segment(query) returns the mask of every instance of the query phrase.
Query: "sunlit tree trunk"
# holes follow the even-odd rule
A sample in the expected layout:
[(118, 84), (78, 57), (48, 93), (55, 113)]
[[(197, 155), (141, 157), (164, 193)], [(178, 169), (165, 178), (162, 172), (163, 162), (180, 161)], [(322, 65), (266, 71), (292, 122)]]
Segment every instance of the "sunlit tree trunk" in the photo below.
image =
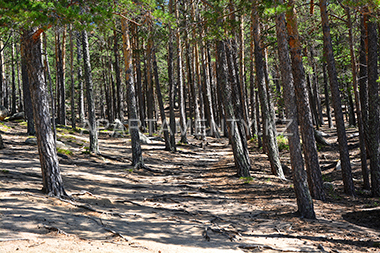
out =
[(292, 65), (292, 72), (294, 80), (295, 93), (296, 97), (298, 113), (299, 117), (298, 117), (301, 129), (302, 140), (306, 166), (308, 183), (310, 192), (313, 198), (324, 200), (325, 196), (321, 172), (318, 157), (314, 134), (314, 129), (312, 123), (312, 119), (306, 83), (305, 73), (302, 60), (302, 50), (299, 38), (297, 19), (294, 7), (294, 1), (290, 0), (288, 3), (290, 7), (286, 13), (287, 29), (289, 36), (289, 43)]
[(122, 18), (121, 21), (121, 25), (123, 40), (123, 45), (124, 63), (126, 78), (126, 83), (128, 98), (127, 103), (128, 101), (129, 130), (131, 135), (132, 153), (132, 165), (136, 168), (141, 168), (145, 167), (143, 160), (138, 127), (137, 106), (136, 100), (135, 87), (133, 83), (133, 73), (132, 54), (132, 50), (129, 37), (129, 31), (128, 24), (126, 20)]
[(95, 106), (94, 87), (92, 77), (92, 70), (90, 62), (89, 45), (87, 32), (85, 29), (82, 33), (83, 58), (84, 62), (84, 75), (86, 84), (86, 88), (88, 108), (88, 120), (90, 140), (90, 146), (89, 151), (92, 153), (99, 154), (98, 134), (97, 123), (96, 119)]
[(349, 155), (346, 133), (342, 111), (339, 87), (337, 76), (337, 74), (333, 52), (331, 39), (329, 22), (328, 17), (326, 0), (320, 0), (319, 4), (321, 9), (322, 25), (324, 44), (324, 48), (327, 64), (330, 83), (331, 91), (333, 99), (335, 118), (337, 128), (340, 156), (342, 170), (342, 174), (344, 186), (344, 190), (346, 194), (351, 195), (355, 195), (355, 191), (353, 183), (350, 160)]
[(43, 191), (49, 195), (61, 198), (62, 197), (67, 197), (67, 195), (64, 188), (59, 166), (55, 142), (51, 128), (50, 115), (47, 94), (47, 90), (45, 85), (42, 58), (41, 41), (38, 29), (34, 28), (23, 32), (22, 38), (25, 57), (30, 87), (30, 91), (33, 104), (33, 111), (36, 128), (36, 132), (38, 148), (41, 166), (43, 182)]
[[(298, 113), (293, 79), (287, 37), (285, 18), (285, 14), (283, 13), (276, 17), (276, 28), (279, 58), (281, 73), (281, 79), (283, 86), (283, 90), (287, 119), (290, 120), (290, 124), (287, 130), (289, 142), (289, 146), (293, 176), (294, 187), (297, 199), (298, 212), (302, 217), (311, 218), (315, 218), (313, 203), (308, 187), (307, 181), (307, 177), (304, 166), (300, 141), (300, 137), (298, 129)], [(279, 0), (278, 2), (283, 3), (283, 1)]]

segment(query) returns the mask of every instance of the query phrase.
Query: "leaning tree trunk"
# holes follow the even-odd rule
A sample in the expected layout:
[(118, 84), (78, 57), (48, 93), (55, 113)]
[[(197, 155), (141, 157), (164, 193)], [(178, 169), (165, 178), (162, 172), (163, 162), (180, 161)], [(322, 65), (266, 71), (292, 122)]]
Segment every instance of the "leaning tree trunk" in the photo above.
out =
[(126, 77), (126, 81), (128, 98), (129, 125), (130, 135), (131, 133), (132, 155), (132, 164), (136, 169), (145, 167), (143, 160), (139, 134), (138, 124), (137, 107), (135, 90), (135, 86), (133, 84), (133, 74), (132, 53), (132, 49), (130, 44), (128, 24), (126, 20), (122, 18), (121, 20), (121, 24), (123, 40), (123, 48)]
[(233, 151), (235, 164), (237, 171), (238, 176), (243, 177), (249, 177), (250, 175), (251, 164), (247, 147), (242, 144), (243, 139), (237, 123), (235, 119), (235, 115), (233, 102), (232, 95), (232, 89), (231, 85), (228, 81), (227, 73), (229, 73), (227, 61), (226, 48), (226, 43), (223, 41), (219, 41), (217, 46), (218, 62), (218, 76), (219, 82), (218, 89), (221, 89), (222, 98), (224, 107), (225, 114), (227, 119), (227, 123), (230, 142), (231, 142)]
[[(276, 17), (276, 27), (279, 61), (281, 62), (280, 66), (281, 70), (281, 79), (283, 86), (283, 93), (287, 117), (290, 121), (290, 124), (287, 129), (288, 136), (292, 170), (293, 172), (293, 178), (294, 188), (297, 200), (298, 212), (302, 217), (315, 219), (315, 214), (312, 199), (308, 188), (306, 171), (305, 173), (298, 127), (298, 111), (297, 109), (295, 92), (291, 66), (291, 60), (289, 56), (289, 53), (286, 28), (285, 19), (285, 14), (283, 13)], [(278, 2), (283, 3), (283, 1), (281, 0)]]
[(299, 38), (297, 19), (294, 9), (294, 1), (288, 1), (290, 7), (286, 13), (287, 25), (287, 29), (289, 36), (289, 42), (292, 64), (292, 72), (294, 80), (295, 91), (300, 125), (307, 172), (309, 188), (313, 198), (324, 200), (325, 197), (321, 172), (319, 163), (318, 156), (314, 134), (314, 129), (312, 123), (312, 119), (306, 84), (304, 66), (303, 68), (301, 46)]
[(93, 85), (90, 60), (89, 47), (87, 31), (85, 29), (82, 33), (83, 58), (84, 62), (84, 74), (86, 85), (87, 98), (88, 108), (88, 116), (89, 132), (90, 146), (89, 151), (92, 153), (98, 154), (99, 152), (98, 137), (98, 133), (95, 109), (94, 87)]
[(332, 46), (328, 16), (326, 0), (320, 0), (320, 5), (322, 21), (322, 26), (324, 43), (324, 47), (325, 53), (328, 69), (331, 91), (333, 99), (334, 110), (337, 129), (340, 155), (341, 164), (342, 168), (342, 174), (344, 186), (344, 190), (346, 194), (351, 195), (355, 195), (355, 191), (352, 178), (351, 167), (349, 156), (346, 133), (342, 111), (342, 107), (341, 103), (339, 87), (335, 62)]
[(271, 124), (274, 122), (271, 118), (273, 116), (269, 107), (268, 94), (267, 87), (265, 83), (264, 63), (264, 59), (263, 50), (261, 43), (259, 21), (257, 10), (252, 10), (255, 14), (253, 20), (253, 35), (255, 49), (254, 53), (255, 57), (256, 77), (256, 81), (258, 89), (262, 113), (263, 129), (263, 135), (268, 155), (270, 161), (272, 174), (276, 175), (283, 179), (285, 179), (280, 161), (279, 153), (275, 133), (275, 125)]
[(369, 147), (370, 155), (371, 185), (372, 183), (372, 194), (375, 198), (380, 196), (380, 153), (379, 149), (380, 139), (380, 134), (379, 130), (380, 126), (379, 117), (379, 111), (380, 107), (379, 100), (378, 67), (378, 39), (377, 32), (376, 23), (369, 21), (368, 24), (368, 70), (368, 89), (369, 117), (368, 119), (370, 143)]
[(44, 80), (44, 73), (42, 61), (41, 43), (40, 34), (42, 30), (34, 28), (23, 32), (24, 51), (30, 86), (30, 90), (33, 106), (34, 119), (36, 127), (36, 132), (38, 148), (41, 166), (43, 182), (43, 192), (44, 192), (51, 196), (62, 197), (66, 197), (67, 195), (64, 189), (63, 182), (61, 176), (56, 149), (55, 141), (52, 133), (47, 92)]

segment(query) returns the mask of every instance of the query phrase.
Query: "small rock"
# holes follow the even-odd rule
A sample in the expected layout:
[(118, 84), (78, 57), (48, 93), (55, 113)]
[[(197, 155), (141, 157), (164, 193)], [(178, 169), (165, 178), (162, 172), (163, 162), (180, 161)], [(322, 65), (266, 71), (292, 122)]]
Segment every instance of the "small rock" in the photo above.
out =
[(35, 138), (28, 138), (25, 140), (25, 144), (32, 145), (37, 145), (37, 139)]
[(342, 170), (341, 169), (341, 161), (339, 160), (337, 164), (335, 169), (338, 171)]
[(323, 246), (320, 244), (319, 243), (317, 248), (323, 251), (325, 251)]

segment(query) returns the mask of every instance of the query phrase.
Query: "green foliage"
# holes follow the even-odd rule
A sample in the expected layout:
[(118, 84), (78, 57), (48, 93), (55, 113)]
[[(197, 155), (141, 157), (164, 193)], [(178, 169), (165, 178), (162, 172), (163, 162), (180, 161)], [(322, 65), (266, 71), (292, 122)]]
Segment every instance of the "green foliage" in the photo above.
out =
[(278, 145), (278, 148), (280, 152), (284, 150), (289, 150), (289, 147), (288, 138), (283, 135), (280, 135), (276, 137)]
[(73, 155), (73, 152), (69, 150), (60, 148), (57, 148), (57, 153), (63, 154), (66, 155), (71, 155), (69, 156)]
[(252, 177), (239, 177), (241, 178), (239, 179), (244, 181), (244, 184), (248, 184), (255, 179)]
[(0, 173), (7, 174), (9, 173), (9, 170), (3, 169), (1, 171), (0, 169)]

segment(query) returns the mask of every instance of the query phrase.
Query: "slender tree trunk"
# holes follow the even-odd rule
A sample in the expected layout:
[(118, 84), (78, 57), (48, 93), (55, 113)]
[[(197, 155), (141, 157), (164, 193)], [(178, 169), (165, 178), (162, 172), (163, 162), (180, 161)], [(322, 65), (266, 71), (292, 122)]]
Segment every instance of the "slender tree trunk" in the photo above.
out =
[[(186, 113), (185, 94), (183, 78), (183, 64), (182, 41), (180, 33), (179, 27), (177, 27), (176, 35), (177, 43), (177, 64), (178, 62), (177, 71), (178, 84), (179, 96), (179, 111), (181, 130), (181, 142), (184, 143), (188, 143), (187, 136), (187, 130)], [(175, 14), (177, 21), (177, 26), (179, 26), (179, 5), (177, 0), (176, 2), (175, 7)]]
[(51, 196), (59, 197), (67, 197), (61, 176), (56, 149), (55, 141), (52, 133), (48, 101), (47, 94), (47, 90), (44, 81), (44, 73), (42, 61), (41, 42), (37, 29), (31, 29), (31, 30), (23, 32), (23, 39), (26, 64), (28, 71), (28, 76), (30, 84), (30, 90), (33, 106), (34, 119), (36, 126), (36, 134), (43, 181), (43, 187), (42, 191)]
[(70, 35), (69, 33), (70, 41), (70, 69), (71, 89), (71, 114), (72, 128), (75, 129), (76, 129), (76, 121), (75, 102), (75, 90), (74, 71), (74, 50), (72, 29), (72, 25), (70, 25)]
[(132, 152), (132, 165), (137, 169), (145, 167), (143, 160), (139, 134), (138, 124), (137, 109), (136, 96), (135, 91), (135, 87), (133, 83), (133, 74), (132, 53), (132, 49), (130, 44), (128, 24), (126, 20), (122, 18), (121, 21), (121, 25), (123, 40), (124, 65), (125, 67), (127, 92), (128, 96), (129, 128), (131, 136)]
[(368, 75), (367, 56), (368, 44), (367, 31), (367, 27), (368, 15), (362, 15), (361, 20), (361, 34), (359, 62), (360, 62), (359, 77), (359, 87), (360, 103), (362, 115), (363, 123), (364, 135), (366, 146), (366, 148), (369, 152), (370, 138), (368, 132), (369, 131), (368, 118), (369, 105), (368, 102), (368, 78), (367, 73)]
[(158, 68), (157, 64), (155, 48), (153, 48), (152, 57), (153, 55), (153, 67), (155, 80), (157, 97), (159, 104), (160, 113), (162, 122), (161, 130), (162, 128), (164, 133), (165, 146), (165, 150), (172, 151), (173, 151), (172, 147), (171, 146), (169, 133), (168, 128), (168, 123), (166, 119), (165, 111), (164, 106), (159, 79)]
[(234, 109), (232, 97), (232, 90), (231, 85), (228, 80), (227, 74), (229, 73), (227, 61), (226, 47), (226, 43), (220, 40), (217, 47), (218, 59), (218, 65), (219, 87), (218, 87), (221, 91), (223, 99), (224, 109), (227, 120), (227, 124), (228, 128), (229, 138), (231, 142), (234, 156), (235, 164), (237, 171), (238, 176), (243, 177), (249, 177), (250, 175), (251, 164), (250, 162), (248, 150), (243, 144), (243, 140), (236, 119), (235, 121), (236, 115)]
[(52, 84), (52, 80), (51, 76), (49, 60), (48, 61), (47, 46), (47, 40), (46, 35), (47, 34), (43, 33), (43, 40), (44, 56), (45, 71), (45, 75), (47, 75), (47, 78), (45, 78), (46, 86), (49, 81), (49, 86), (50, 96), (51, 102), (50, 100), (52, 111), (52, 119), (51, 121), (53, 130), (53, 134), (55, 142), (57, 141), (56, 123), (55, 112), (55, 102)]
[(84, 62), (84, 76), (86, 84), (86, 88), (88, 108), (88, 114), (89, 134), (90, 144), (89, 151), (92, 153), (99, 154), (98, 136), (97, 121), (96, 122), (95, 106), (94, 87), (92, 79), (92, 70), (90, 62), (89, 44), (88, 39), (87, 31), (85, 29), (82, 33), (83, 58)]
[(13, 36), (11, 43), (11, 68), (12, 74), (11, 72), (12, 78), (12, 96), (11, 113), (14, 114), (15, 114), (17, 110), (16, 105), (16, 99), (17, 101), (16, 95), (15, 70), (15, 62), (14, 58), (15, 50), (15, 43), (14, 36), (15, 36), (12, 31), (12, 38)]
[(331, 113), (330, 106), (330, 101), (328, 87), (328, 80), (326, 72), (326, 63), (323, 63), (323, 71), (324, 87), (325, 99), (326, 111), (328, 119), (328, 123), (330, 129), (331, 127), (332, 129), (333, 125)]
[(289, 36), (289, 45), (291, 54), (292, 66), (292, 74), (293, 74), (299, 121), (300, 125), (306, 166), (308, 183), (310, 192), (313, 198), (324, 200), (325, 196), (321, 172), (319, 164), (318, 155), (315, 140), (310, 107), (306, 85), (305, 73), (302, 61), (302, 51), (299, 37), (297, 19), (294, 8), (294, 1), (290, 0), (288, 3), (290, 7), (286, 13), (287, 25), (287, 29)]
[(372, 186), (372, 194), (375, 198), (380, 196), (380, 152), (379, 148), (380, 144), (380, 134), (379, 130), (380, 126), (380, 116), (379, 112), (380, 108), (378, 74), (378, 37), (376, 23), (369, 21), (368, 26), (368, 94), (369, 112), (368, 119), (370, 143), (369, 147), (370, 155), (371, 182)]
[(348, 6), (347, 8), (346, 6), (345, 11), (347, 15), (347, 23), (349, 31), (349, 42), (350, 50), (351, 62), (353, 81), (354, 92), (355, 98), (355, 102), (357, 114), (357, 118), (359, 131), (359, 140), (361, 163), (362, 172), (363, 180), (363, 185), (365, 189), (369, 190), (370, 188), (369, 172), (367, 166), (367, 156), (365, 142), (365, 137), (363, 121), (362, 112), (360, 101), (360, 97), (358, 89), (357, 76), (357, 69), (355, 55), (354, 46), (354, 42), (352, 30), (351, 12)]
[(79, 32), (78, 32), (76, 36), (77, 42), (77, 59), (78, 79), (79, 107), (79, 118), (81, 123), (83, 123), (85, 120), (85, 116), (84, 97), (83, 76), (82, 69), (82, 57), (83, 59), (82, 52), (82, 45), (81, 36)]
[(311, 55), (311, 62), (313, 70), (313, 79), (312, 77), (313, 83), (313, 90), (314, 98), (316, 105), (318, 121), (320, 125), (320, 126), (324, 125), (324, 121), (323, 116), (321, 103), (319, 91), (319, 86), (317, 69), (316, 64), (314, 57), (314, 46), (312, 46), (310, 51)]
[(341, 164), (342, 168), (342, 174), (344, 186), (344, 190), (346, 194), (351, 195), (355, 195), (355, 191), (352, 178), (351, 167), (349, 156), (346, 133), (342, 111), (339, 87), (335, 63), (332, 46), (329, 23), (326, 2), (326, 0), (320, 0), (319, 4), (321, 10), (322, 24), (325, 54), (327, 63), (330, 82), (332, 96), (333, 100), (335, 117), (337, 127), (339, 147)]
[[(114, 66), (116, 78), (116, 105), (116, 117), (123, 121), (124, 117), (124, 113), (123, 102), (124, 101), (123, 94), (121, 78), (120, 66), (119, 61), (118, 36), (117, 38), (117, 35), (116, 30), (114, 30), (114, 49), (113, 47), (114, 53), (114, 57), (115, 59)], [(140, 86), (141, 84), (141, 78), (140, 80)], [(140, 79), (141, 77), (141, 72), (140, 74)]]
[[(291, 60), (289, 54), (285, 18), (285, 14), (283, 13), (276, 17), (276, 28), (278, 48), (279, 59), (281, 63), (280, 65), (281, 71), (281, 79), (283, 86), (283, 93), (287, 117), (290, 121), (290, 124), (287, 129), (288, 136), (292, 170), (293, 172), (293, 179), (295, 192), (297, 199), (298, 212), (302, 217), (316, 219), (312, 199), (308, 188), (307, 177), (304, 167), (300, 141), (300, 137), (298, 129), (298, 112), (296, 102), (296, 98), (291, 66)], [(283, 3), (283, 1), (281, 0), (278, 2)]]
[(26, 57), (24, 50), (24, 46), (22, 42), (21, 45), (21, 61), (22, 79), (23, 89), (24, 97), (23, 95), (24, 100), (25, 110), (25, 116), (27, 123), (27, 134), (33, 136), (35, 135), (35, 130), (33, 114), (33, 107), (29, 85), (28, 73), (25, 56)]
[[(21, 79), (22, 81), (21, 72), (21, 61), (19, 60), (19, 56), (20, 55), (16, 54), (17, 73), (18, 86), (19, 100), (19, 106), (18, 110), (19, 112), (23, 112), (24, 110), (24, 104), (22, 88)], [(16, 48), (19, 49), (16, 51), (21, 51), (20, 47)], [(17, 47), (17, 44), (16, 45)]]
[[(174, 112), (175, 102), (174, 79), (173, 72), (173, 35), (174, 35), (172, 30), (171, 28), (169, 33), (168, 54), (168, 71), (169, 93), (169, 97), (170, 119), (170, 142), (174, 152), (176, 151), (176, 145), (175, 141), (176, 127), (175, 116)], [(171, 9), (171, 0), (169, 4), (169, 5)]]
[(253, 20), (253, 35), (255, 50), (254, 52), (255, 56), (256, 78), (262, 113), (263, 127), (263, 135), (267, 151), (271, 166), (271, 170), (272, 174), (279, 176), (281, 179), (285, 179), (280, 161), (279, 153), (277, 143), (275, 132), (275, 125), (271, 124), (274, 122), (272, 118), (272, 114), (269, 107), (268, 93), (266, 83), (265, 85), (264, 60), (263, 49), (261, 43), (259, 21), (257, 10), (252, 10), (255, 12)]
[(153, 77), (152, 64), (152, 54), (153, 40), (152, 35), (153, 37), (152, 24), (151, 17), (149, 17), (149, 36), (147, 44), (146, 57), (147, 82), (147, 114), (148, 118), (149, 136), (153, 136), (153, 134), (155, 131), (154, 117), (155, 113), (155, 106), (154, 91), (153, 80), (152, 75)]

